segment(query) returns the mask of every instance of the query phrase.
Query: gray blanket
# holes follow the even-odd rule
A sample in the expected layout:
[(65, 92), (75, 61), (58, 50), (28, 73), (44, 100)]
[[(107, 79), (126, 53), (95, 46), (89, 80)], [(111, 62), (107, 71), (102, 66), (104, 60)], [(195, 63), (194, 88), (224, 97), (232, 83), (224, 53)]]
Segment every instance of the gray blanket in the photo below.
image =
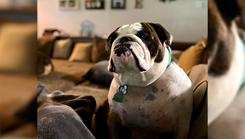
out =
[(38, 113), (37, 120), (38, 138), (41, 139), (95, 139), (90, 130), (92, 115), (96, 105), (94, 98), (90, 96), (83, 97), (72, 95), (65, 95), (61, 92), (57, 91), (51, 92), (42, 84), (38, 82), (37, 89), (38, 87), (38, 93), (37, 91), (38, 96), (37, 100), (38, 104)]

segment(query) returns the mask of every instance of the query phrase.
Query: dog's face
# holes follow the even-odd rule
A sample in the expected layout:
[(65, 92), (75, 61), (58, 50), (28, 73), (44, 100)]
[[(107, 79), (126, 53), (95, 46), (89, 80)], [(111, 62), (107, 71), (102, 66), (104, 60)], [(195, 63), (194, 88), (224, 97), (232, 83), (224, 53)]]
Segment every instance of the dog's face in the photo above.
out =
[(172, 40), (172, 36), (168, 32), (168, 31), (159, 24), (142, 22), (140, 23), (136, 23), (122, 26), (118, 28), (108, 37), (107, 42), (107, 47), (111, 52), (109, 65), (108, 69), (112, 72), (119, 73), (129, 72), (134, 73), (142, 73), (146, 72), (156, 63), (161, 63), (165, 57), (166, 47), (170, 46)]

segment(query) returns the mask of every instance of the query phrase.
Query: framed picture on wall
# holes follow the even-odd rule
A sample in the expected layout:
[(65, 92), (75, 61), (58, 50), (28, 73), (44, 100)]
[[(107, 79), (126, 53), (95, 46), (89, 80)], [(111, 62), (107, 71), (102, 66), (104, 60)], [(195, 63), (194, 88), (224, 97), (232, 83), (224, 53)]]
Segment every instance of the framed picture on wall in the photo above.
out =
[(59, 2), (59, 9), (62, 10), (75, 10), (79, 8), (79, 0), (58, 0)]
[(104, 7), (105, 3), (104, 5), (105, 1), (103, 0), (87, 0), (85, 1), (86, 9), (104, 9), (105, 5)]
[(114, 9), (125, 9), (126, 1), (127, 0), (111, 0), (111, 8)]

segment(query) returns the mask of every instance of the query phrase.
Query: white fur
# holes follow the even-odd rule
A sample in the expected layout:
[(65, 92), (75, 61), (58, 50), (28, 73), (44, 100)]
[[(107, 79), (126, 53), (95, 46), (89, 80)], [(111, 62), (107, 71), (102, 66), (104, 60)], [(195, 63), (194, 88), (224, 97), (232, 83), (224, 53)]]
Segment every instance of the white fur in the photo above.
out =
[[(149, 133), (146, 138), (157, 138), (153, 135), (156, 133), (160, 134), (166, 132), (173, 132), (174, 136), (174, 139), (186, 139), (189, 133), (190, 121), (192, 112), (193, 98), (192, 85), (190, 80), (182, 69), (176, 64), (173, 61), (169, 66), (164, 73), (159, 73), (160, 77), (150, 85), (144, 87), (132, 86), (128, 86), (127, 91), (123, 99), (123, 103), (119, 103), (112, 100), (113, 97), (117, 91), (119, 83), (114, 78), (111, 84), (108, 96), (109, 105), (111, 114), (116, 113), (121, 120), (123, 125), (127, 125), (131, 128), (130, 126), (133, 125), (144, 130), (144, 132)], [(152, 101), (147, 101), (146, 99), (149, 94), (154, 94), (156, 99)], [(158, 93), (152, 93), (152, 86), (156, 86), (158, 89)], [(142, 115), (149, 115), (152, 121), (142, 117)], [(185, 104), (181, 106), (180, 101), (180, 100), (185, 99)], [(161, 127), (162, 130), (156, 131), (156, 126)], [(173, 96), (177, 98), (173, 102), (172, 100)], [(131, 80), (134, 80), (133, 77), (131, 77)], [(162, 119), (158, 121), (155, 119)]]
[(230, 68), (226, 74), (222, 76), (218, 77), (214, 77), (210, 75), (209, 75), (208, 79), (209, 83), (208, 90), (208, 125), (210, 125), (233, 101), (239, 89), (241, 81), (242, 81), (242, 77), (244, 69), (244, 54), (242, 41), (240, 39), (238, 35), (235, 23), (232, 23), (232, 34), (234, 35), (235, 39), (235, 48), (234, 53), (235, 53), (231, 63)]
[(124, 25), (118, 29), (119, 37), (120, 35), (131, 34), (131, 33), (135, 34), (140, 30), (142, 29), (142, 25), (141, 24), (137, 22), (137, 23), (132, 24), (128, 25)]

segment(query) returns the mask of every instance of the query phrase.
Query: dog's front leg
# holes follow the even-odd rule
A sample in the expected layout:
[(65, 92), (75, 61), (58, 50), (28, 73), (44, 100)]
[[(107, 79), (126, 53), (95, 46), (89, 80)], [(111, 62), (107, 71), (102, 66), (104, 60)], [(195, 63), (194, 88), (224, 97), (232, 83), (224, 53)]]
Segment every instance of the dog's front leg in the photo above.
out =
[(109, 119), (108, 117), (108, 122), (109, 132), (110, 138), (115, 139), (119, 139), (120, 131), (120, 129), (121, 121), (119, 117), (116, 113), (111, 110), (110, 109)]

